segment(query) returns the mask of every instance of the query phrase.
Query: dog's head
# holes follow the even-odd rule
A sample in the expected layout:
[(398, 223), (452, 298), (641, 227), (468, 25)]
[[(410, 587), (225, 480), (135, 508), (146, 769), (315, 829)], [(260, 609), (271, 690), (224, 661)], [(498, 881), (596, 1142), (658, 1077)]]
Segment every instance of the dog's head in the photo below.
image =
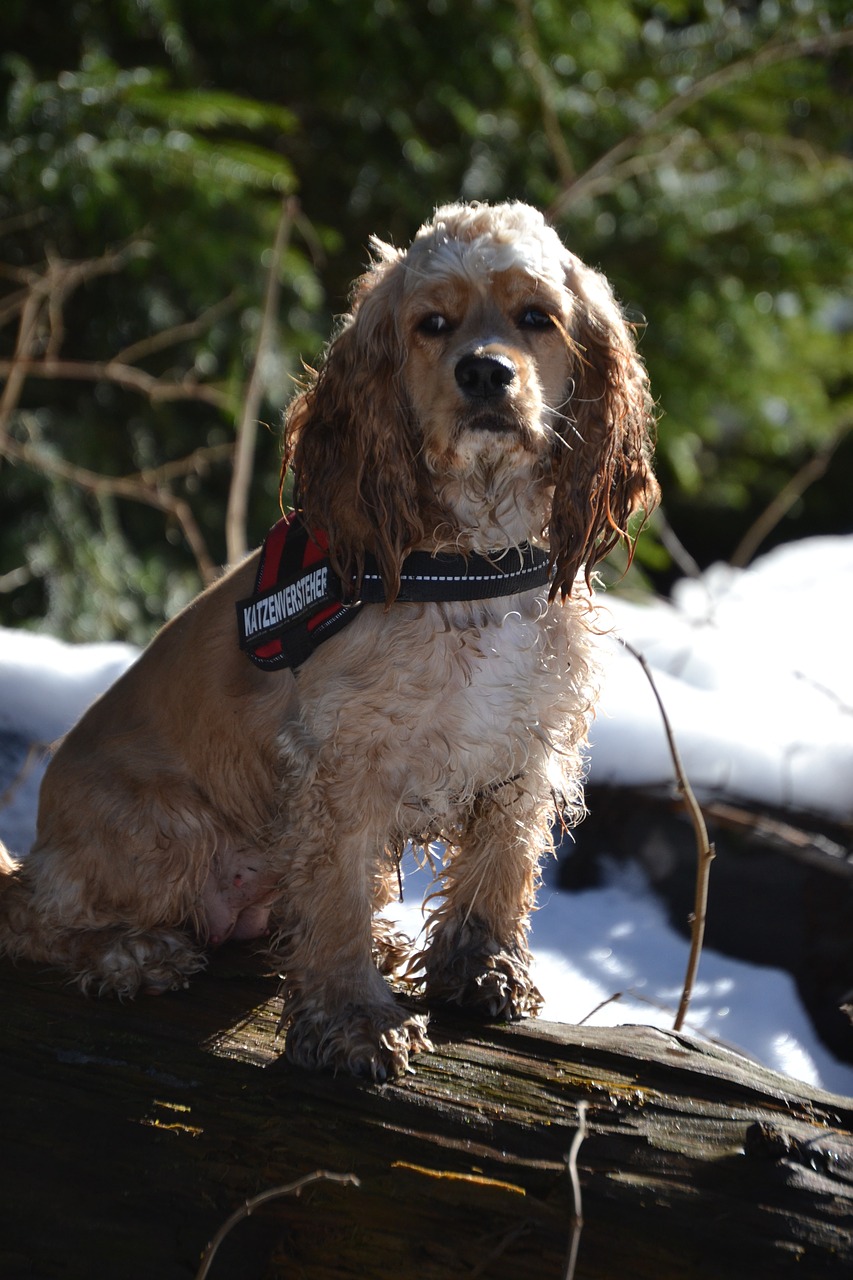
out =
[[(555, 571), (553, 593), (567, 594), (581, 568), (588, 572), (623, 537), (632, 512), (653, 507), (659, 492), (650, 467), (652, 408), (647, 378), (628, 329), (605, 279), (569, 252), (537, 211), (519, 202), (500, 205), (453, 205), (438, 209), (404, 253), (374, 240), (374, 262), (353, 288), (352, 308), (311, 386), (293, 401), (287, 416), (285, 460), (294, 470), (297, 500), (309, 524), (327, 530), (336, 570), (346, 579), (359, 575), (366, 550), (376, 554), (390, 598), (398, 585), (401, 559), (412, 546), (444, 540), (477, 547), (478, 522), (491, 546), (546, 535)], [(494, 542), (496, 529), (507, 533), (503, 543)]]

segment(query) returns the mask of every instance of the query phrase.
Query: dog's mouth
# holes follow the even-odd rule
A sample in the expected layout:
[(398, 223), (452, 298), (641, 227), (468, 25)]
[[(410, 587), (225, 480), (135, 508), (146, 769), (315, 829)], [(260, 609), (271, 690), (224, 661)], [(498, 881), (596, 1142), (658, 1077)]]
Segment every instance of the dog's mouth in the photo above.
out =
[(526, 426), (511, 414), (490, 412), (467, 417), (461, 425), (465, 430), (477, 432), (484, 432), (496, 435), (521, 435), (526, 434)]
[(457, 447), (461, 447), (464, 453), (472, 449), (475, 454), (487, 453), (491, 456), (514, 455), (518, 450), (536, 453), (540, 450), (539, 432), (528, 422), (527, 418), (509, 405), (499, 406), (493, 405), (461, 414), (457, 417), (454, 434)]

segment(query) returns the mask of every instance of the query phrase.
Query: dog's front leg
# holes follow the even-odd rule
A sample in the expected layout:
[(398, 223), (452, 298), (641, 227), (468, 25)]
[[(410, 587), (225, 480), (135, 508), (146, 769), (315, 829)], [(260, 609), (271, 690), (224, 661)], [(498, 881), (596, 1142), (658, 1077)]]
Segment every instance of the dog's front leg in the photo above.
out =
[(551, 800), (539, 800), (526, 790), (524, 780), (515, 780), (475, 798), (457, 843), (448, 849), (442, 872), (442, 901), (429, 921), (426, 947), (421, 955), (428, 999), (457, 1005), (488, 1018), (516, 1019), (537, 1014), (543, 1001), (529, 974), (531, 958), (527, 943), (530, 911), (533, 907), (541, 853), (550, 841)]
[(281, 941), (284, 1001), (282, 1024), (287, 1028), (286, 1057), (301, 1067), (341, 1070), (380, 1082), (405, 1072), (410, 1054), (429, 1047), (424, 1018), (408, 1014), (396, 1001), (373, 961), (372, 923), (375, 895), (375, 865), (381, 853), (363, 833), (337, 831), (328, 833), (328, 843), (320, 841), (316, 832), (301, 842), (289, 865), (283, 888), (285, 900)]

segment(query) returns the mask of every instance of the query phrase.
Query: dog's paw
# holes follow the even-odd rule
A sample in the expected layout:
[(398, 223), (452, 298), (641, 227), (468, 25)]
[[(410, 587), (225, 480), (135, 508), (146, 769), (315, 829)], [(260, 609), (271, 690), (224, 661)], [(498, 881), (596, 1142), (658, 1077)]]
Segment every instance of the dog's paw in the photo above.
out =
[(530, 956), (526, 947), (502, 947), (489, 936), (483, 925), (469, 922), (456, 933), (445, 932), (435, 938), (422, 957), (426, 997), (429, 1001), (455, 1005), (482, 1018), (513, 1021), (537, 1015), (543, 1004), (542, 996), (531, 979), (529, 970)]
[(113, 995), (122, 999), (131, 998), (139, 993), (154, 994), (185, 988), (191, 976), (205, 967), (206, 961), (200, 950), (180, 931), (167, 929), (146, 931), (116, 927), (99, 930), (81, 931), (75, 936), (73, 963), (77, 971), (76, 980), (84, 994)]
[(333, 1015), (324, 1014), (320, 1009), (310, 1014), (307, 1010), (293, 1016), (288, 1026), (285, 1051), (288, 1060), (298, 1066), (310, 1069), (330, 1069), (380, 1084), (407, 1073), (410, 1055), (433, 1048), (426, 1034), (426, 1018), (405, 1013), (403, 1009), (384, 1005), (377, 1008), (352, 1005)]

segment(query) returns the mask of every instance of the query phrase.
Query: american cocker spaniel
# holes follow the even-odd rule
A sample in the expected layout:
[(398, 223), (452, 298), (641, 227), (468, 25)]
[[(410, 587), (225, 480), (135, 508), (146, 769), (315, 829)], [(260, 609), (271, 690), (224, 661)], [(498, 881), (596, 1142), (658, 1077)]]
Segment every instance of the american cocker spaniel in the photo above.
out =
[[(384, 1080), (406, 1069), (410, 1054), (428, 1046), (424, 1019), (397, 1002), (385, 978), (407, 966), (430, 1002), (447, 1002), (490, 1018), (535, 1014), (541, 1001), (530, 977), (527, 937), (540, 857), (549, 844), (556, 800), (571, 821), (581, 811), (584, 742), (597, 688), (589, 571), (625, 534), (630, 515), (658, 499), (650, 464), (651, 403), (646, 374), (607, 281), (569, 252), (538, 212), (521, 203), (440, 207), (405, 252), (374, 241), (372, 264), (355, 285), (351, 308), (311, 384), (293, 401), (286, 418), (285, 466), (293, 469), (296, 514), (275, 528), (264, 549), (230, 572), (162, 630), (136, 664), (91, 708), (57, 748), (42, 785), (36, 844), (20, 864), (0, 851), (0, 950), (67, 970), (85, 992), (130, 995), (182, 987), (204, 964), (205, 949), (229, 939), (263, 938), (283, 976), (286, 1055), (295, 1063)], [(396, 891), (398, 853), (406, 842), (435, 847), (438, 880), (421, 952), (412, 957), (380, 913)]]

